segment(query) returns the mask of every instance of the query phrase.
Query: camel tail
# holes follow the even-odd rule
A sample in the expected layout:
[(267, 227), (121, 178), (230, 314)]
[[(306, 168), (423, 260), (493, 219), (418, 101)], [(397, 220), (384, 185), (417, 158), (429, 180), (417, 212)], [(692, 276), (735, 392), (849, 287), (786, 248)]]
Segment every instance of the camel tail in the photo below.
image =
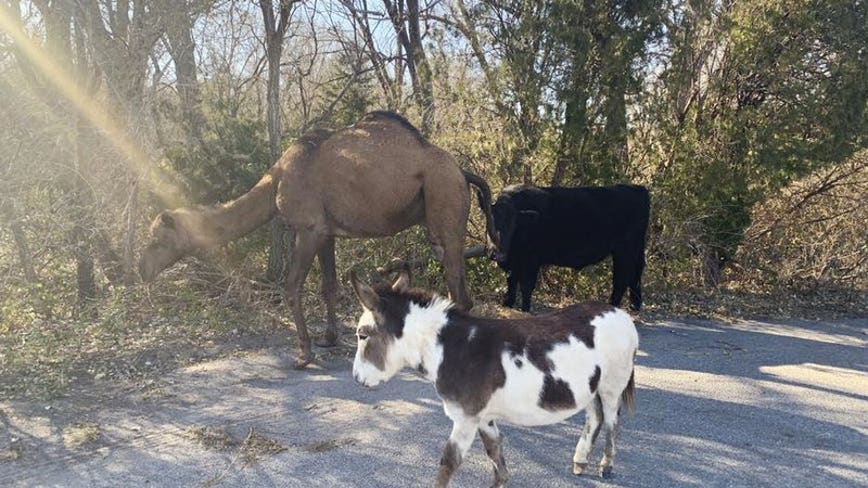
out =
[(498, 244), (497, 237), (495, 230), (491, 203), (492, 199), (492, 194), (489, 186), (485, 180), (479, 176), (462, 169), (466, 182), (474, 187), (478, 198), (480, 208), (485, 218), (486, 230), (489, 239), (488, 246), (496, 250)]

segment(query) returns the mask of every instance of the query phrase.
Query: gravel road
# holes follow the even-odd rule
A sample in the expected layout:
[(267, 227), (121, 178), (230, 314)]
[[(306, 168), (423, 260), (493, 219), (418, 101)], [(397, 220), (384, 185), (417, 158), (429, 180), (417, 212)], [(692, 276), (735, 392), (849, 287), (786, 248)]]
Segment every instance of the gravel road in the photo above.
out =
[[(48, 403), (0, 402), (0, 487), (242, 486), (285, 487), (394, 487), (431, 486), (450, 426), (431, 385), (408, 372), (372, 391), (352, 383), (350, 362), (334, 360), (301, 372), (291, 370), (292, 357), (284, 351), (263, 350), (241, 356), (205, 363), (173, 372), (142, 388), (117, 388), (114, 393), (91, 398), (83, 394)], [(637, 412), (623, 419), (614, 479), (605, 481), (596, 476), (573, 477), (569, 472), (572, 452), (581, 430), (582, 415), (558, 425), (534, 429), (502, 425), (512, 487), (824, 487), (868, 487), (868, 319), (833, 323), (812, 321), (760, 322), (667, 321), (641, 327), (637, 372)], [(489, 487), (492, 472), (478, 439), (454, 480), (455, 487)], [(602, 442), (598, 442), (592, 461), (598, 461)]]

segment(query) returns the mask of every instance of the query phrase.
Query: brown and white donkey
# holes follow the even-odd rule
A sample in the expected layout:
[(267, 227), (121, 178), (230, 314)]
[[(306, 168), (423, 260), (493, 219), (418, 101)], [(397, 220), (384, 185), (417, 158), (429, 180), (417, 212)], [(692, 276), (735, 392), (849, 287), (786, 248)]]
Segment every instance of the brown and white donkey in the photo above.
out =
[(607, 428), (605, 450), (600, 465), (602, 477), (611, 477), (615, 451), (614, 447), (621, 401), (632, 410), (634, 389), (633, 362), (638, 346), (638, 334), (630, 316), (623, 311), (602, 303), (583, 303), (539, 316), (506, 320), (475, 317), (454, 308), (451, 301), (428, 291), (410, 288), (409, 270), (405, 269), (393, 285), (368, 286), (351, 273), (351, 281), (364, 309), (357, 326), (358, 344), (353, 367), (354, 379), (366, 386), (374, 386), (389, 379), (405, 367), (415, 368), (434, 385), (443, 402), (445, 414), (453, 421), (453, 428), (442, 455), (436, 487), (445, 487), (469, 449), (478, 431), (488, 455), (494, 464), (494, 486), (501, 486), (509, 479), (502, 450), (502, 437), (495, 422), (501, 420), (524, 426), (546, 425), (560, 422), (587, 408), (586, 422), (573, 456), (573, 472), (578, 475), (585, 471), (589, 453), (603, 423)]

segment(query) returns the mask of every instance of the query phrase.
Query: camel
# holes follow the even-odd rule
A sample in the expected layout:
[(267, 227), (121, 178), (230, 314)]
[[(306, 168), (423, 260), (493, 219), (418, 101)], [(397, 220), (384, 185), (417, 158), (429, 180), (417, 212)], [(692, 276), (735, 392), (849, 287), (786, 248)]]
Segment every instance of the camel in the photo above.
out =
[(335, 237), (380, 237), (392, 235), (413, 225), (424, 223), (435, 252), (444, 265), (449, 295), (459, 308), (467, 310), (473, 306), (466, 285), (463, 250), (470, 205), (469, 184), (474, 186), (485, 218), (488, 240), (496, 244), (492, 221), (490, 188), (481, 177), (462, 170), (450, 154), (427, 141), (408, 120), (392, 112), (376, 111), (367, 114), (352, 126), (335, 131), (319, 130), (306, 135), (289, 147), (251, 190), (234, 200), (211, 207), (182, 208), (160, 212), (151, 225), (151, 240), (142, 253), (139, 263), (140, 275), (146, 283), (185, 255), (242, 237), (269, 221), (276, 212), (296, 234), (294, 250), (290, 255), (286, 277), (285, 296), (297, 328), (300, 353), (295, 366), (302, 369), (314, 359), (301, 301), (301, 290), (316, 255), (322, 270), (322, 293), (326, 302), (327, 330), (317, 345), (332, 346), (337, 343)]

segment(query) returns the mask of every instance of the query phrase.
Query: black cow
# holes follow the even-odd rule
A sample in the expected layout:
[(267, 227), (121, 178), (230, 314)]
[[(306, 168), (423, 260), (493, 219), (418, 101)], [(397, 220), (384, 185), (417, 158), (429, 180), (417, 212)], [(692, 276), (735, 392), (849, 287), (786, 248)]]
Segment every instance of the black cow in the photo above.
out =
[(631, 307), (638, 311), (642, 303), (640, 280), (645, 261), (644, 252), (649, 216), (649, 195), (646, 187), (635, 185), (618, 185), (603, 187), (584, 187), (574, 188), (521, 186), (506, 187), (493, 205), (494, 224), (499, 237), (497, 249), (493, 257), (500, 267), (507, 271), (507, 290), (504, 306), (515, 306), (517, 287), (521, 286), (522, 301), (521, 310), (530, 310), (531, 295), (536, 284), (540, 267), (544, 265), (566, 266), (577, 269), (600, 262), (611, 254), (613, 258), (613, 290), (609, 303), (618, 307), (624, 293), (629, 286)]

